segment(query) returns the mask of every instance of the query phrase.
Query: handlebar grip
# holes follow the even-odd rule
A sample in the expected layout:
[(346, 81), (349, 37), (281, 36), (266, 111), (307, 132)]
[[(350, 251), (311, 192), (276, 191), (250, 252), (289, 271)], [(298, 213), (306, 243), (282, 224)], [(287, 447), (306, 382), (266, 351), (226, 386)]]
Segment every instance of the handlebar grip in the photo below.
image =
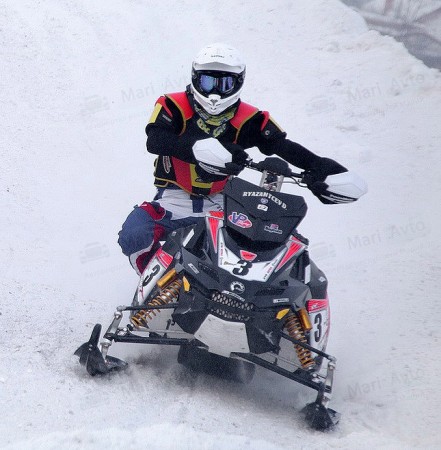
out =
[(287, 162), (279, 158), (275, 157), (267, 157), (262, 161), (255, 163), (249, 160), (248, 167), (261, 172), (266, 171), (274, 173), (278, 175), (289, 177), (302, 178), (303, 175), (298, 173), (293, 172), (289, 167)]

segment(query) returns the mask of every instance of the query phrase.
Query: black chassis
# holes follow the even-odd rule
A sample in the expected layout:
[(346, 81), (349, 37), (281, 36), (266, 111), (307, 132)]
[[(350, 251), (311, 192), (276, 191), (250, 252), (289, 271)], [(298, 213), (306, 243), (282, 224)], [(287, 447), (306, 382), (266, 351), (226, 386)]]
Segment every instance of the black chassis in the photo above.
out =
[[(331, 428), (338, 422), (340, 414), (328, 407), (332, 394), (333, 376), (337, 360), (332, 356), (292, 337), (282, 331), (282, 321), (275, 327), (275, 310), (281, 306), (290, 307), (296, 310), (304, 306), (309, 289), (323, 289), (323, 282), (320, 287), (304, 285), (302, 278), (304, 259), (300, 258), (291, 268), (271, 277), (266, 283), (240, 281), (246, 284), (247, 297), (252, 297), (255, 308), (249, 311), (238, 310), (234, 306), (226, 310), (232, 314), (237, 314), (241, 320), (247, 315), (247, 333), (253, 337), (249, 341), (254, 343), (250, 353), (236, 353), (231, 356), (262, 367), (317, 391), (317, 398), (303, 409), (307, 421), (314, 429), (325, 430)], [(131, 306), (119, 306), (110, 325), (104, 334), (99, 349), (98, 343), (102, 325), (96, 324), (88, 342), (79, 347), (75, 353), (91, 375), (103, 374), (127, 367), (126, 363), (107, 354), (110, 346), (114, 342), (165, 345), (189, 346), (203, 349), (204, 345), (196, 339), (163, 336), (152, 333), (141, 335), (134, 333), (134, 327), (129, 324), (124, 327), (120, 327), (124, 311), (133, 314), (141, 310), (174, 309), (172, 317), (183, 330), (192, 334), (205, 318), (210, 310), (210, 299), (207, 295), (208, 291), (231, 285), (237, 278), (224, 271), (218, 271), (217, 279), (215, 274), (216, 270), (211, 260), (213, 249), (209, 246), (204, 223), (173, 231), (163, 246), (163, 250), (175, 257), (169, 268), (174, 268), (180, 276), (186, 275), (193, 287), (188, 293), (181, 290), (178, 307), (174, 304), (155, 306), (138, 305), (135, 300)], [(272, 352), (277, 355), (281, 338), (287, 340), (316, 354), (318, 361), (327, 360), (326, 373), (321, 376), (318, 371), (309, 371), (299, 368), (293, 371), (285, 369), (274, 362), (262, 358), (259, 353)], [(274, 295), (291, 299), (287, 304), (274, 306)], [(183, 249), (182, 242), (191, 230), (194, 234)], [(189, 264), (199, 268), (205, 266), (196, 276)], [(266, 331), (267, 338), (262, 338), (259, 328)], [(313, 270), (322, 274), (311, 261)], [(232, 238), (227, 245), (234, 246)], [(263, 259), (269, 255), (260, 255)], [(303, 258), (308, 258), (305, 251)]]

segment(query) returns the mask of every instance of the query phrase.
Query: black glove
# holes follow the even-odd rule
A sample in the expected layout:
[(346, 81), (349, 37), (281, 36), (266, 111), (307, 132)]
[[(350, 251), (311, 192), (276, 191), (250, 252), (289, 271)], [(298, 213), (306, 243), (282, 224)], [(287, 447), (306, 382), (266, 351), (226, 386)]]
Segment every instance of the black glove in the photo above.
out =
[(318, 164), (314, 167), (305, 171), (302, 180), (316, 197), (324, 204), (332, 204), (337, 203), (331, 199), (334, 194), (328, 191), (328, 186), (325, 182), (326, 176), (347, 172), (346, 168), (330, 158), (321, 158)]
[(257, 163), (257, 168), (262, 171), (266, 170), (270, 172), (274, 172), (283, 176), (291, 176), (291, 171), (286, 161), (281, 159), (277, 157), (268, 157), (263, 160)]
[(232, 143), (219, 142), (232, 154), (232, 162), (225, 163), (225, 167), (215, 167), (203, 162), (198, 161), (196, 167), (196, 172), (203, 181), (212, 182), (220, 181), (231, 175), (237, 175), (242, 171), (249, 156), (244, 150), (242, 146)]
[[(200, 179), (199, 181), (206, 182), (212, 182), (221, 181), (225, 179), (228, 175), (227, 170), (223, 168), (218, 169), (205, 163), (202, 163), (198, 161), (195, 168), (197, 174)], [(221, 170), (221, 173), (215, 173), (220, 170)]]
[(242, 146), (234, 143), (228, 143), (220, 142), (232, 155), (232, 162), (225, 164), (225, 172), (231, 175), (237, 175), (244, 169), (247, 159), (248, 161), (249, 156), (244, 150)]

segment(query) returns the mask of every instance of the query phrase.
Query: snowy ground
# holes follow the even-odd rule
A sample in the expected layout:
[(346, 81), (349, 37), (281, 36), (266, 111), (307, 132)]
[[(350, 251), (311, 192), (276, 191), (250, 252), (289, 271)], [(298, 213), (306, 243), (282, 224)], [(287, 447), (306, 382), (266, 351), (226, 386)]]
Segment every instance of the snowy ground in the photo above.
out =
[[(0, 447), (11, 449), (100, 448), (207, 449), (440, 448), (441, 397), (436, 381), (441, 368), (438, 287), (441, 278), (439, 233), (441, 76), (409, 55), (401, 44), (367, 29), (359, 17), (336, 0), (311, 0), (259, 2), (226, 0), (142, 2), (133, 0), (83, 1), (23, 1), (1, 3), (0, 51), (3, 67), (0, 80), (1, 130), (0, 199), (1, 203), (0, 406)], [(201, 46), (220, 39), (238, 46), (248, 58), (248, 74), (243, 99), (270, 111), (292, 138), (320, 154), (333, 157), (368, 179), (370, 194), (354, 205), (324, 206), (306, 191), (310, 212), (299, 231), (311, 239), (311, 254), (329, 277), (333, 327), (328, 350), (339, 359), (333, 407), (344, 415), (337, 430), (324, 434), (308, 430), (298, 412), (314, 393), (260, 369), (251, 384), (243, 386), (202, 375), (195, 377), (176, 363), (176, 349), (118, 347), (113, 354), (123, 356), (131, 363), (129, 371), (112, 377), (89, 378), (71, 354), (88, 337), (94, 322), (109, 323), (116, 305), (130, 303), (137, 279), (116, 244), (116, 232), (134, 204), (152, 198), (152, 157), (145, 153), (144, 127), (156, 98), (164, 92), (182, 90), (188, 82), (191, 59)]]

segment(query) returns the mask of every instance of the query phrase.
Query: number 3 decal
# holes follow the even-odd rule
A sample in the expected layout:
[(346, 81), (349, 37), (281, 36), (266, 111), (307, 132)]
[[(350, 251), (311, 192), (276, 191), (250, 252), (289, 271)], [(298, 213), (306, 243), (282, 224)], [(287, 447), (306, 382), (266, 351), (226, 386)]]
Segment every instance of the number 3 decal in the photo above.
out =
[(151, 270), (151, 272), (147, 274), (146, 278), (143, 280), (142, 285), (144, 287), (148, 284), (149, 284), (153, 277), (160, 271), (160, 267), (159, 264), (156, 264)]
[(321, 340), (322, 334), (322, 314), (318, 313), (315, 317), (314, 319), (314, 323), (316, 326), (316, 330), (314, 333), (314, 338), (317, 343)]
[(249, 272), (249, 268), (252, 266), (251, 262), (242, 260), (241, 260), (236, 264), (240, 267), (235, 267), (233, 270), (233, 274), (236, 275), (240, 275), (244, 276), (245, 275)]

